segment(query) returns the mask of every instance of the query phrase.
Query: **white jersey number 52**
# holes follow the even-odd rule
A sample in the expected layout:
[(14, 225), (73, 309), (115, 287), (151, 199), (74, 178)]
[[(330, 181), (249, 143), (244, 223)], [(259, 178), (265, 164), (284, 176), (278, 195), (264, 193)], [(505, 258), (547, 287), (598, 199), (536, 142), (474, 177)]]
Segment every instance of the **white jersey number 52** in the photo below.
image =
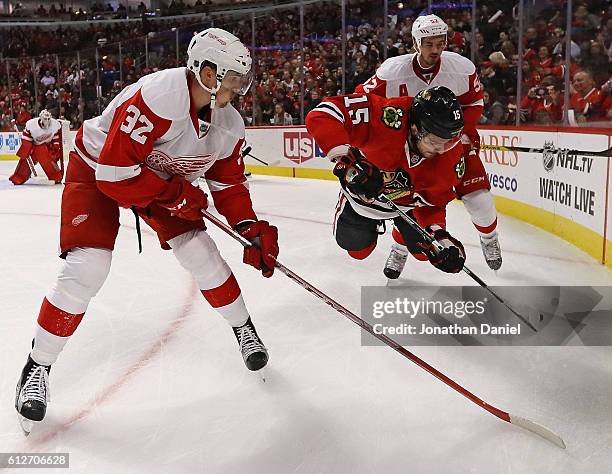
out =
[[(120, 127), (120, 130), (128, 134), (134, 140), (141, 144), (144, 144), (148, 138), (145, 134), (153, 130), (154, 126), (152, 122), (143, 114), (140, 111), (135, 105), (131, 105), (126, 110), (127, 114), (125, 120)], [(135, 129), (137, 123), (141, 123), (143, 125)]]

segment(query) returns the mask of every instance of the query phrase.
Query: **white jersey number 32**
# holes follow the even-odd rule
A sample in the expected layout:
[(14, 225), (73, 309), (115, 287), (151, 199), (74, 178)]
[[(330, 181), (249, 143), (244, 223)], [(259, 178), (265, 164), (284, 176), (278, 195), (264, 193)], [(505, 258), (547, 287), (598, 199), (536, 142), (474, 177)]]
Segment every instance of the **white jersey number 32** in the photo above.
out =
[[(141, 144), (144, 144), (148, 138), (145, 134), (153, 130), (154, 126), (152, 122), (143, 114), (140, 111), (135, 105), (131, 105), (126, 110), (127, 114), (125, 120), (120, 127), (120, 130), (128, 134), (134, 140)], [(143, 125), (135, 129), (137, 123), (141, 123)]]

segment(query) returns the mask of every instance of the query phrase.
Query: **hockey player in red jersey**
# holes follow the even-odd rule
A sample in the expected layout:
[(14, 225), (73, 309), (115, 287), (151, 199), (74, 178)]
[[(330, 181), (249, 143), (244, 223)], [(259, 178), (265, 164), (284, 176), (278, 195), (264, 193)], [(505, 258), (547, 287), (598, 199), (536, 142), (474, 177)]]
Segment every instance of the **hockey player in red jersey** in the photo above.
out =
[(51, 113), (46, 110), (42, 110), (38, 118), (34, 118), (27, 121), (21, 137), (22, 142), (17, 154), (19, 161), (13, 174), (8, 179), (15, 185), (24, 184), (31, 176), (34, 165), (40, 163), (49, 180), (53, 181), (57, 184), (61, 183), (62, 177), (62, 166), (57, 164), (62, 161), (61, 150), (61, 123), (52, 117)]
[[(365, 259), (376, 247), (380, 227), (385, 220), (393, 219), (411, 254), (419, 260), (427, 260), (442, 271), (453, 273), (461, 271), (465, 260), (463, 245), (446, 230), (445, 207), (463, 188), (462, 179), (467, 170), (460, 139), (464, 123), (461, 108), (454, 94), (446, 87), (435, 87), (419, 92), (414, 99), (409, 97), (383, 98), (377, 95), (357, 94), (327, 98), (309, 113), (305, 124), (317, 143), (335, 165), (334, 174), (339, 177), (342, 189), (337, 206), (334, 222), (334, 232), (337, 243), (355, 259)], [(446, 248), (438, 253), (394, 211), (378, 198), (382, 193), (410, 215)]]
[[(491, 269), (496, 270), (501, 267), (502, 260), (497, 231), (497, 214), (488, 178), (479, 156), (480, 140), (476, 127), (484, 108), (483, 90), (474, 65), (470, 60), (458, 54), (446, 51), (448, 25), (436, 15), (427, 15), (416, 18), (412, 27), (412, 34), (416, 53), (397, 56), (386, 60), (369, 80), (356, 88), (356, 92), (380, 95), (384, 97), (408, 96), (413, 97), (420, 91), (433, 86), (445, 86), (454, 92), (463, 110), (465, 125), (462, 139), (467, 166), (463, 180), (470, 192), (458, 195), (464, 204), (474, 225), (479, 233), (481, 245), (486, 262)], [(398, 278), (406, 259), (406, 248), (403, 244), (400, 232), (394, 229), (393, 236), (397, 243), (393, 245), (384, 272), (390, 278)]]
[(272, 275), (278, 250), (276, 227), (258, 218), (253, 210), (240, 151), (244, 136), (244, 125), (240, 115), (229, 103), (236, 94), (246, 94), (252, 82), (250, 53), (235, 36), (221, 29), (211, 28), (194, 35), (189, 45), (187, 67), (169, 69), (145, 76), (119, 93), (101, 115), (84, 122), (75, 139), (75, 151), (71, 153), (62, 200), (60, 238), (61, 256), (64, 260), (56, 282), (42, 302), (32, 349), (18, 383), (15, 404), (25, 431), (45, 416), (48, 397), (50, 368), (83, 318), (89, 303), (107, 279), (119, 225), (119, 206), (131, 208), (156, 232), (163, 248), (171, 250), (181, 265), (192, 273), (205, 299), (232, 327), (245, 363), (249, 370), (259, 370), (267, 364), (268, 353), (253, 325), (234, 275), (205, 229), (202, 212), (208, 205), (206, 193), (191, 183), (202, 176), (206, 179), (216, 208), (239, 233), (258, 244), (244, 250), (244, 262), (257, 268), (267, 277)]

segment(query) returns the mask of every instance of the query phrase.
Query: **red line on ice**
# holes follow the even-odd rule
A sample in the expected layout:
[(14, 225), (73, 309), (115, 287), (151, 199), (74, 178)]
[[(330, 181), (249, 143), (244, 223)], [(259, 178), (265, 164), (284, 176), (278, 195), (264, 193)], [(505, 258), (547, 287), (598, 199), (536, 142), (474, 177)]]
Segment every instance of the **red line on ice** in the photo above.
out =
[[(185, 302), (177, 318), (171, 321), (170, 325), (151, 347), (114, 382), (91, 400), (78, 412), (67, 420), (39, 437), (35, 437), (35, 431), (23, 446), (14, 450), (16, 452), (28, 452), (40, 447), (53, 439), (59, 434), (68, 430), (72, 425), (86, 418), (98, 407), (110, 399), (143, 367), (157, 356), (164, 345), (168, 343), (181, 327), (191, 312), (196, 297), (199, 293), (196, 282), (192, 280)], [(0, 211), (2, 215), (49, 217), (58, 218), (58, 215), (51, 214), (6, 212)], [(146, 233), (155, 235), (153, 232), (143, 229)], [(121, 225), (129, 228), (131, 226)]]

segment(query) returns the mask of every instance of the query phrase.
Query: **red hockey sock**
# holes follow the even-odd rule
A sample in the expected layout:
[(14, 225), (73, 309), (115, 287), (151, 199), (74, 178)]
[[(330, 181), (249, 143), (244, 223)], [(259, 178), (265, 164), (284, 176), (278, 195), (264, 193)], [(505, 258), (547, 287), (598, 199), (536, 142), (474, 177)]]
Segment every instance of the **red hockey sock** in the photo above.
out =
[(405, 241), (399, 230), (394, 226), (392, 230), (392, 236), (395, 242), (401, 245), (407, 246), (406, 245)]
[(204, 297), (213, 308), (219, 308), (227, 305), (235, 301), (240, 296), (241, 292), (240, 288), (233, 274), (230, 274), (227, 280), (221, 286), (211, 289), (205, 290), (201, 290), (201, 292)]
[(40, 311), (38, 319), (38, 324), (45, 330), (54, 335), (62, 337), (67, 337), (72, 335), (80, 323), (85, 313), (78, 314), (74, 314), (63, 311), (52, 304), (45, 298), (44, 298)]
[(492, 234), (496, 229), (497, 225), (497, 217), (496, 217), (492, 224), (488, 226), (481, 226), (474, 223), (473, 223), (475, 227), (479, 232), (480, 233), (486, 235)]
[(368, 247), (364, 249), (358, 250), (348, 250), (349, 255), (353, 258), (355, 259), (362, 260), (368, 257), (372, 252), (376, 246), (376, 242), (374, 242)]

